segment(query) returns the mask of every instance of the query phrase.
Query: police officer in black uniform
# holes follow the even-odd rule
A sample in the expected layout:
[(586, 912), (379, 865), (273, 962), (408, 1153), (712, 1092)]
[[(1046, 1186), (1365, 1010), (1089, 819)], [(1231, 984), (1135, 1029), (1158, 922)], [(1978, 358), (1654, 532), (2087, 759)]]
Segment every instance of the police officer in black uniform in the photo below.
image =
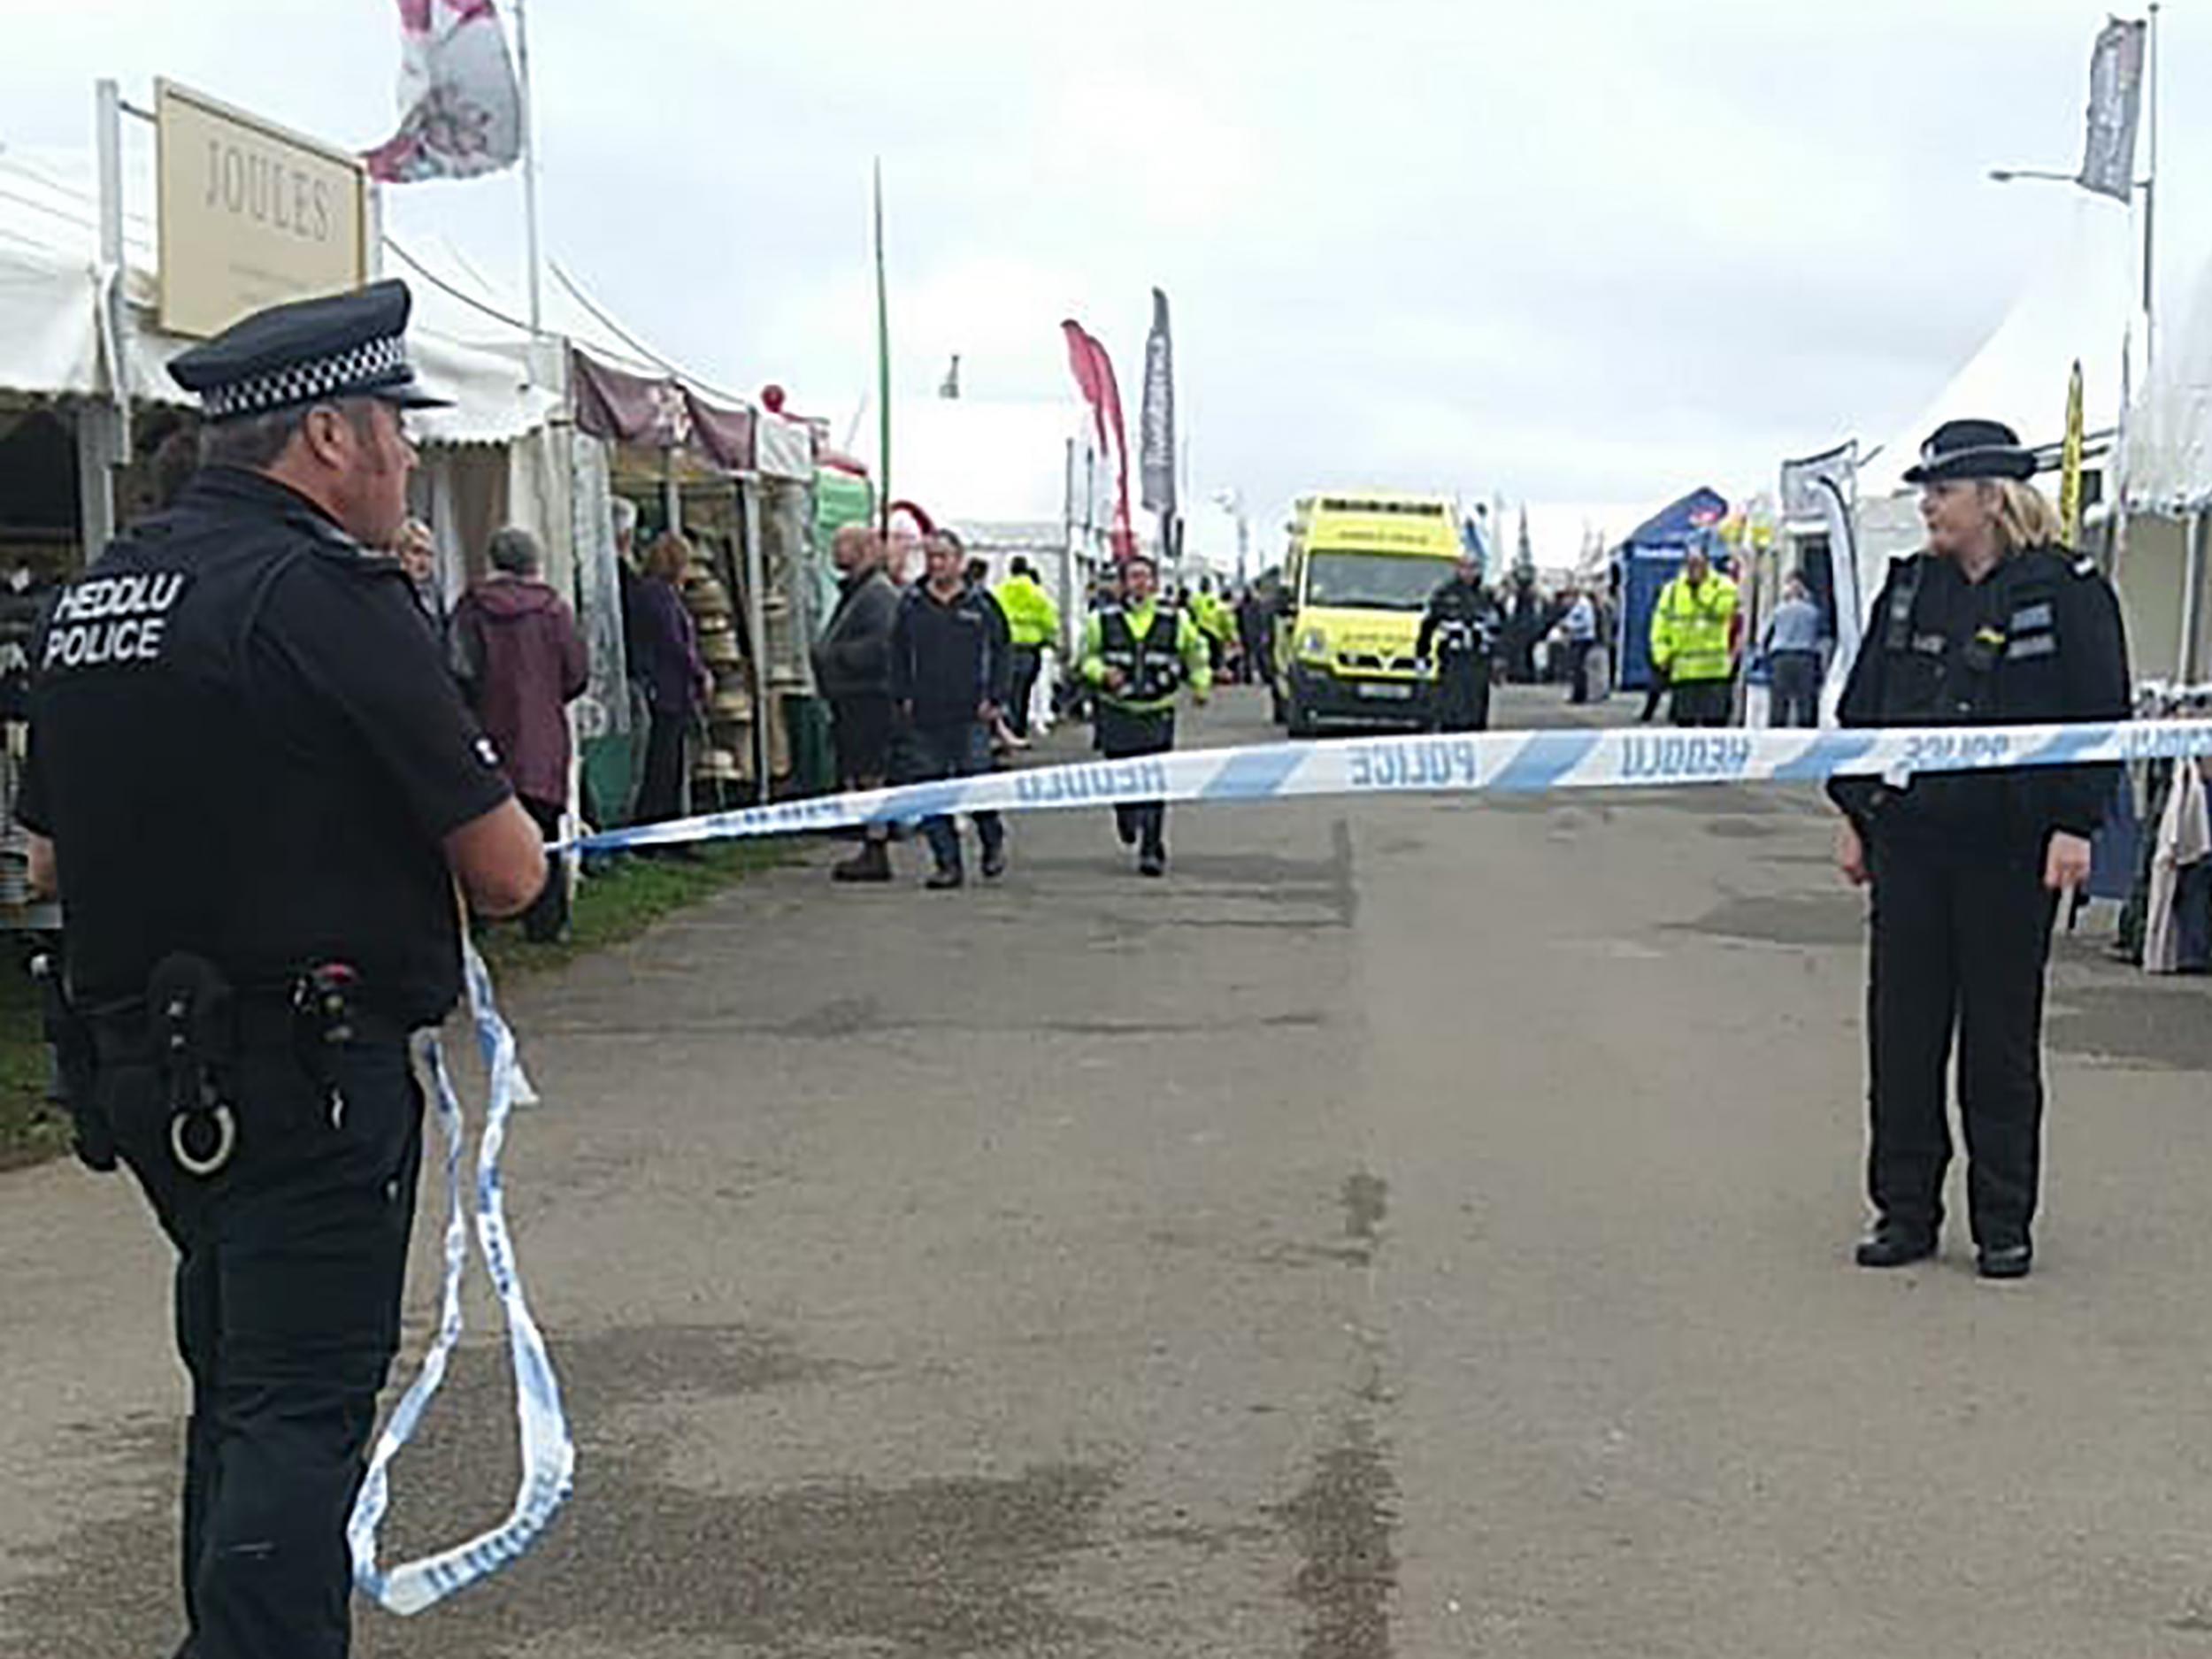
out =
[(448, 677), (398, 562), (364, 550), (395, 540), (414, 457), (400, 411), (426, 403), (403, 350), (408, 290), (383, 281), (358, 292), (264, 311), (174, 360), (172, 374), (205, 406), (204, 466), (169, 510), (138, 524), (61, 592), (39, 641), (21, 819), (32, 833), (33, 882), (63, 901), (65, 964), (49, 978), (50, 1018), (87, 1162), (129, 1166), (176, 1249), (175, 1335), (192, 1383), (181, 1530), (188, 1659), (338, 1659), (349, 1647), (350, 1559), (343, 1533), (400, 1325), (400, 1298), (417, 1185), (422, 1103), (406, 1047), (411, 1032), (442, 1019), (460, 991), (457, 882), (480, 914), (518, 914), (547, 879), (541, 844)]
[(1488, 728), (1493, 655), (1504, 619), (1500, 606), (1483, 586), (1481, 563), (1472, 558), (1461, 558), (1453, 575), (1433, 592), (1417, 636), (1416, 656), (1423, 663), (1436, 662), (1435, 725), (1442, 731), (1480, 731)]
[[(1862, 1266), (1894, 1267), (1933, 1255), (1941, 1226), (1943, 1182), (1951, 1151), (1945, 1087), (1955, 1035), (1960, 1110), (1968, 1152), (1968, 1214), (1983, 1277), (2015, 1279), (2031, 1271), (2042, 1129), (2040, 1027), (2046, 964), (2058, 897), (2087, 879), (2091, 838), (2116, 787), (2111, 766), (1918, 774), (1899, 787), (1875, 778), (1834, 779), (1829, 791), (1845, 814), (1838, 862), (1854, 883), (1870, 883), (1869, 1189), (1877, 1220), (1856, 1252)], [(2131, 688), (2116, 595), (2092, 563), (2061, 549), (2057, 515), (2028, 481), (2037, 464), (2009, 427), (1990, 420), (1953, 420), (1934, 432), (1906, 480), (1922, 486), (1927, 550), (1896, 563), (1876, 603), (1839, 710), (1847, 726), (1966, 726), (2125, 719)]]

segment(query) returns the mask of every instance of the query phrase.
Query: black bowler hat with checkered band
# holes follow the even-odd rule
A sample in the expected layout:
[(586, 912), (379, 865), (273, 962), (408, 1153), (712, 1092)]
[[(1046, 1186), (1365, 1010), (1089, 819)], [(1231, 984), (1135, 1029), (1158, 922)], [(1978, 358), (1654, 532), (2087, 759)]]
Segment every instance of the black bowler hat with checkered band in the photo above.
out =
[(403, 281), (385, 279), (355, 291), (281, 304), (251, 314), (214, 338), (179, 355), (168, 367), (178, 385), (200, 396), (205, 418), (215, 422), (273, 413), (300, 405), (371, 396), (405, 408), (446, 407), (449, 401), (427, 395), (415, 379), (403, 342), (412, 297)]

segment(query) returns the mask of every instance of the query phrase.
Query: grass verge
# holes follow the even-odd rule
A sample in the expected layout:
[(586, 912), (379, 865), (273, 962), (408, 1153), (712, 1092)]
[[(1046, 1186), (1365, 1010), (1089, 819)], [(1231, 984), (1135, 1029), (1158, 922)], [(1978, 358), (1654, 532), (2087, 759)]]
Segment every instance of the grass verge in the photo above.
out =
[(695, 858), (629, 857), (580, 885), (572, 920), (572, 938), (558, 944), (534, 944), (525, 941), (516, 925), (500, 925), (480, 934), (478, 943), (495, 975), (504, 977), (562, 967), (598, 950), (637, 937), (664, 916), (706, 899), (755, 873), (797, 861), (799, 844), (785, 839), (737, 841), (697, 847)]
[(35, 1162), (66, 1150), (70, 1140), (66, 1114), (48, 1106), (44, 1097), (48, 1070), (37, 990), (16, 953), (0, 949), (0, 1170)]
[[(580, 886), (569, 941), (557, 944), (529, 944), (511, 925), (492, 929), (479, 940), (488, 963), (501, 979), (564, 966), (588, 954), (640, 935), (663, 917), (715, 895), (757, 872), (795, 862), (801, 856), (798, 843), (780, 840), (734, 841), (700, 848), (696, 859), (630, 857)], [(0, 953), (0, 1169), (20, 1166), (63, 1153), (70, 1144), (66, 1115), (47, 1106), (44, 1097), (48, 1070), (36, 988), (12, 953)]]

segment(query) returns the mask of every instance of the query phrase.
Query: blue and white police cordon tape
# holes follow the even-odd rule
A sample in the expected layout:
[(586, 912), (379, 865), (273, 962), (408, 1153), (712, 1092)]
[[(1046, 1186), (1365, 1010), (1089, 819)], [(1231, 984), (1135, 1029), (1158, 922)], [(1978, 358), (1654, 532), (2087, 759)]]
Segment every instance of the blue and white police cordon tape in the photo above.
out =
[(472, 942), (465, 949), (466, 983), (473, 1025), (489, 1079), (487, 1118), (476, 1165), (475, 1217), (479, 1246), (504, 1314), (517, 1398), (521, 1476), (514, 1504), (504, 1522), (460, 1545), (386, 1571), (377, 1565), (377, 1532), (388, 1504), (388, 1464), (411, 1437), (443, 1378), (462, 1328), (460, 1293), (468, 1246), (460, 1171), (465, 1128), (457, 1093), (436, 1034), (423, 1039), (424, 1059), (433, 1079), (444, 1152), (448, 1208), (440, 1328), (420, 1367), (379, 1440), (347, 1531), (358, 1587), (388, 1609), (403, 1615), (418, 1612), (497, 1571), (527, 1549), (571, 1493), (575, 1455), (547, 1347), (527, 1307), (505, 1217), (499, 1159), (520, 1075), (513, 1035), (498, 1011), (488, 971)]
[[(1573, 730), (1349, 739), (1210, 749), (1046, 766), (747, 808), (593, 834), (573, 843), (583, 851), (603, 851), (920, 819), (933, 814), (1095, 808), (1142, 801), (1221, 802), (1419, 793), (1523, 794), (1575, 788), (1639, 788), (1760, 781), (1815, 783), (1839, 775), (1876, 775), (1901, 787), (1915, 774), (2212, 756), (2212, 721), (2142, 722), (1869, 730)], [(444, 1141), (449, 1209), (440, 1331), (379, 1441), (348, 1531), (359, 1587), (395, 1613), (416, 1613), (496, 1571), (527, 1549), (571, 1492), (575, 1455), (546, 1346), (527, 1309), (504, 1218), (499, 1156), (521, 1077), (513, 1036), (498, 1013), (488, 972), (472, 945), (466, 949), (467, 986), (477, 1038), (490, 1075), (489, 1104), (475, 1179), (478, 1240), (504, 1311), (516, 1383), (523, 1473), (513, 1509), (502, 1525), (461, 1545), (388, 1571), (378, 1568), (376, 1534), (388, 1504), (388, 1464), (412, 1436), (457, 1343), (467, 1232), (459, 1172), (464, 1132), (457, 1094), (435, 1037), (425, 1041)]]
[(1344, 739), (1205, 749), (1038, 767), (750, 807), (591, 834), (573, 843), (584, 852), (596, 852), (913, 820), (938, 814), (1090, 808), (1141, 802), (1248, 802), (1316, 795), (1372, 795), (1396, 793), (1527, 793), (1573, 788), (1647, 787), (1746, 782), (1819, 782), (1836, 775), (1878, 775), (1901, 785), (1915, 773), (2126, 761), (2212, 754), (2212, 722), (2150, 721), (2095, 724), (1809, 731), (1714, 729), (1561, 730)]

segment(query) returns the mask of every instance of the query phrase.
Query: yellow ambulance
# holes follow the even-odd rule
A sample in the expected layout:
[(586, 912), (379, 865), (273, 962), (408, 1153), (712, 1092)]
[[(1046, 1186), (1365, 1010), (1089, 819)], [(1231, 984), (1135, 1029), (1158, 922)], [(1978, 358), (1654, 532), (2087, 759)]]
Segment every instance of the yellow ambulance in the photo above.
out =
[(1302, 496), (1294, 511), (1283, 579), (1285, 597), (1276, 635), (1275, 713), (1294, 736), (1312, 736), (1325, 726), (1423, 728), (1430, 723), (1432, 685), (1417, 665), (1414, 646), (1429, 599), (1463, 555), (1456, 503), (1450, 497), (1356, 491)]

